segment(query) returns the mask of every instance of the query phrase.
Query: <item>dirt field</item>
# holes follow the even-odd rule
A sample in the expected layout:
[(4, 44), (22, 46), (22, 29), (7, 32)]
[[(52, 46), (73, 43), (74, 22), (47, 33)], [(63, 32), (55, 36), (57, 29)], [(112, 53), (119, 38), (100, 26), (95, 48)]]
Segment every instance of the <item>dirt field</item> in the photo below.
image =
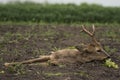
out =
[[(33, 25), (29, 26), (17, 25), (0, 25), (0, 80), (120, 80), (120, 68), (119, 69), (109, 68), (105, 66), (104, 65), (104, 61), (93, 61), (88, 63), (82, 64), (77, 64), (79, 63), (74, 64), (57, 66), (41, 66), (38, 62), (37, 64), (25, 65), (19, 65), (13, 66), (6, 68), (2, 65), (6, 62), (20, 61), (37, 57), (44, 54), (49, 55), (49, 52), (69, 47), (73, 47), (74, 46), (82, 43), (86, 43), (86, 44), (90, 42), (90, 37), (89, 37), (85, 34), (80, 32), (81, 28), (80, 26), (56, 25)], [(105, 49), (111, 56), (112, 61), (114, 61), (120, 67), (120, 26), (97, 26), (96, 29), (96, 37), (103, 45)]]

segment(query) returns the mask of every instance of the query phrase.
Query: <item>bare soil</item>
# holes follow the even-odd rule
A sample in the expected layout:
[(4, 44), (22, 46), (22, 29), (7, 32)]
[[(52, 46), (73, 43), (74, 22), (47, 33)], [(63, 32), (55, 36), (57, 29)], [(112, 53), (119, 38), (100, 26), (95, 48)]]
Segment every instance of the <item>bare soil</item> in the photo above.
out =
[[(53, 66), (49, 65), (47, 66), (43, 66), (38, 63), (33, 64), (29, 65), (17, 65), (6, 68), (4, 65), (5, 62), (9, 62), (20, 61), (29, 59), (37, 57), (39, 57), (39, 55), (49, 55), (50, 53), (48, 52), (52, 51), (56, 50), (74, 46), (82, 43), (86, 43), (86, 44), (90, 42), (90, 37), (83, 33), (81, 33), (81, 27), (79, 26), (58, 25), (57, 25), (0, 25), (0, 80), (120, 80), (120, 68), (119, 69), (109, 68), (103, 65), (105, 61), (94, 61), (87, 63), (83, 64), (79, 64), (79, 63), (67, 65)], [(112, 61), (114, 61), (120, 67), (120, 26), (96, 26), (96, 37), (103, 45), (106, 50), (111, 56)]]

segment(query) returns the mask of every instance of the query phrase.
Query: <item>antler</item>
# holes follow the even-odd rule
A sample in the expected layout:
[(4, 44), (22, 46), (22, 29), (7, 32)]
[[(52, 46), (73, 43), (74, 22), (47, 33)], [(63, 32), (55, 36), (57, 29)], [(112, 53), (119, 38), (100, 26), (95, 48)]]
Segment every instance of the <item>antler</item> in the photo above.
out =
[(94, 42), (97, 43), (98, 43), (95, 37), (95, 28), (94, 23), (92, 27), (93, 31), (92, 32), (88, 31), (82, 24), (82, 29), (84, 30), (81, 30), (85, 32), (90, 36), (91, 36)]

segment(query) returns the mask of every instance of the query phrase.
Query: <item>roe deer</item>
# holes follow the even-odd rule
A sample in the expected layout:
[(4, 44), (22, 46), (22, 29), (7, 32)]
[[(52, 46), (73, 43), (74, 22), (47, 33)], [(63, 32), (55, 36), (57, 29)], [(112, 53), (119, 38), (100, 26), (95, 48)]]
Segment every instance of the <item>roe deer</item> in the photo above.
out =
[(87, 30), (83, 25), (82, 28), (82, 32), (84, 32), (88, 34), (92, 39), (92, 43), (86, 45), (76, 46), (75, 49), (64, 49), (53, 52), (52, 51), (50, 55), (39, 56), (41, 57), (38, 58), (27, 60), (20, 62), (16, 62), (6, 63), (4, 64), (6, 67), (10, 65), (19, 64), (17, 63), (24, 64), (28, 64), (38, 62), (42, 63), (45, 62), (50, 62), (50, 63), (55, 65), (62, 64), (66, 64), (75, 63), (77, 62), (82, 63), (89, 62), (93, 60), (102, 60), (108, 57), (109, 57), (109, 56), (106, 51), (102, 48), (101, 44), (96, 40), (95, 35), (95, 29), (94, 24), (92, 27), (93, 31), (91, 32)]

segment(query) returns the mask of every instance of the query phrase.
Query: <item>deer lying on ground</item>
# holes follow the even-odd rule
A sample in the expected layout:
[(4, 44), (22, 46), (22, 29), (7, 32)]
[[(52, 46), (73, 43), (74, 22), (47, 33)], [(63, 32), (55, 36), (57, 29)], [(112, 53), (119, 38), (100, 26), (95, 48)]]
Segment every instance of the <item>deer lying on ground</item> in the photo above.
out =
[(20, 64), (28, 64), (38, 62), (42, 63), (47, 62), (48, 62), (55, 65), (64, 64), (76, 63), (77, 62), (82, 63), (89, 62), (93, 60), (102, 60), (108, 57), (109, 57), (108, 53), (103, 49), (100, 43), (96, 40), (95, 35), (95, 29), (94, 24), (92, 27), (93, 31), (91, 32), (87, 30), (83, 25), (82, 28), (82, 32), (84, 32), (88, 34), (92, 39), (92, 43), (86, 45), (76, 46), (75, 49), (64, 49), (53, 52), (52, 51), (50, 55), (39, 56), (41, 57), (38, 58), (27, 60), (20, 62), (16, 62), (6, 63), (4, 64), (6, 67), (11, 65)]

